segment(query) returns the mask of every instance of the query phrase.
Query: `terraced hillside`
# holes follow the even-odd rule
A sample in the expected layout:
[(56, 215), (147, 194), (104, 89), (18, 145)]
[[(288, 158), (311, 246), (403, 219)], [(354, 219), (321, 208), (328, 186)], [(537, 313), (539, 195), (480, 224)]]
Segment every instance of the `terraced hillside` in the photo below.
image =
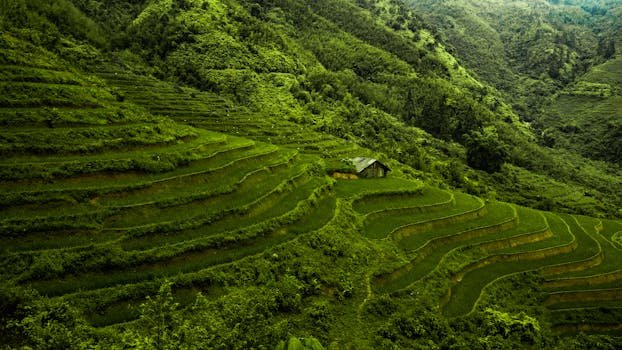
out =
[(428, 298), (438, 301), (442, 314), (450, 318), (485, 312), (494, 301), (487, 297), (486, 289), (491, 289), (518, 274), (533, 272), (542, 277), (543, 303), (550, 311), (547, 319), (552, 325), (553, 330), (561, 333), (581, 331), (591, 333), (618, 332), (621, 324), (620, 262), (621, 252), (619, 244), (611, 237), (619, 237), (622, 227), (620, 222), (543, 212), (498, 202), (487, 202), (456, 192), (452, 193), (424, 187), (417, 194), (388, 191), (357, 199), (354, 203), (354, 209), (364, 217), (362, 234), (385, 245), (391, 245), (398, 249), (400, 261), (395, 263), (393, 268), (380, 267), (369, 276), (370, 287), (365, 301), (374, 304), (374, 300), (386, 293), (399, 298), (418, 296), (412, 304)]
[[(99, 71), (97, 76), (69, 70), (57, 56), (4, 34), (0, 42), (0, 141), (0, 275), (7, 283), (39, 295), (40, 301), (69, 304), (101, 339), (111, 342), (145, 322), (145, 298), (155, 296), (164, 284), (186, 318), (199, 317), (207, 335), (201, 339), (203, 346), (266, 347), (289, 334), (311, 334), (334, 347), (374, 348), (386, 341), (416, 340), (445, 321), (447, 333), (460, 334), (459, 322), (503, 306), (493, 293), (517, 276), (537, 275), (534, 285), (516, 285), (514, 289), (538, 296), (537, 302), (548, 309), (536, 316), (541, 325), (562, 333), (579, 331), (618, 334), (622, 326), (622, 272), (620, 268), (622, 223), (534, 210), (503, 202), (484, 200), (461, 192), (433, 187), (421, 180), (406, 178), (399, 165), (390, 177), (379, 179), (335, 180), (327, 175), (327, 159), (373, 154), (363, 148), (271, 116), (262, 120), (216, 96), (118, 70)], [(411, 329), (407, 321), (423, 307), (434, 314), (437, 324)], [(209, 310), (209, 318), (201, 321), (200, 310)]]
[[(2, 275), (20, 285), (29, 285), (44, 296), (90, 300), (81, 304), (95, 325), (111, 323), (124, 317), (100, 311), (128, 300), (128, 294), (113, 296), (105, 289), (121, 285), (141, 291), (133, 300), (140, 300), (152, 291), (144, 285), (162, 277), (173, 277), (241, 259), (296, 238), (299, 234), (321, 228), (332, 218), (336, 200), (328, 191), (333, 181), (324, 175), (316, 157), (264, 143), (181, 125), (163, 117), (157, 117), (138, 107), (123, 102), (99, 79), (63, 69), (62, 64), (55, 56), (7, 36), (3, 38), (2, 85), (4, 93), (0, 111), (2, 120), (1, 209)], [(20, 60), (24, 51), (37, 59)], [(101, 298), (91, 298), (93, 293), (100, 293)]]
[[(614, 57), (608, 61), (593, 68), (579, 80), (556, 95), (547, 108), (547, 112), (542, 117), (544, 141), (551, 145), (565, 148), (600, 159), (620, 164), (620, 155), (622, 151), (621, 139), (622, 101), (622, 57)], [(601, 135), (596, 138), (592, 135)]]
[(322, 133), (314, 131), (309, 127), (286, 120), (280, 116), (257, 115), (217, 94), (199, 91), (193, 88), (183, 87), (133, 73), (118, 65), (108, 64), (101, 67), (97, 72), (98, 76), (107, 81), (120, 94), (129, 101), (145, 108), (153, 114), (167, 116), (180, 123), (213, 131), (217, 131), (269, 143), (328, 158), (339, 159), (371, 154), (368, 150), (362, 148), (353, 143)]

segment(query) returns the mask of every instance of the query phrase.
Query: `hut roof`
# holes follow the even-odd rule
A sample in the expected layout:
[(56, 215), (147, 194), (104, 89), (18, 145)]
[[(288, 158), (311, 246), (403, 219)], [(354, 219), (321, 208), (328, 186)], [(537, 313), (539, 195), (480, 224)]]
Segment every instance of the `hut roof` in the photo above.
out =
[(351, 160), (355, 167), (357, 172), (360, 173), (373, 164), (376, 163), (383, 167), (384, 168), (388, 171), (390, 171), (390, 168), (376, 159), (364, 157), (358, 157), (350, 159)]

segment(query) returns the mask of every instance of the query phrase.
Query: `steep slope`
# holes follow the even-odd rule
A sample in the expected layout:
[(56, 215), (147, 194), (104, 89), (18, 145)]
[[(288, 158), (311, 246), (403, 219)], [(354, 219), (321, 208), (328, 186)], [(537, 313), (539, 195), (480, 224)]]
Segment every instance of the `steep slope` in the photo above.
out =
[(591, 158), (604, 160), (621, 165), (622, 156), (622, 55), (594, 67), (574, 83), (556, 95), (538, 122), (544, 127), (543, 136), (544, 142), (553, 147), (569, 149)]
[[(100, 79), (64, 68), (66, 63), (55, 55), (8, 34), (3, 34), (0, 43), (3, 99), (0, 103), (3, 128), (1, 137), (3, 158), (0, 175), (0, 242), (0, 273), (9, 284), (3, 287), (3, 300), (11, 285), (32, 288), (44, 298), (32, 297), (44, 303), (68, 302), (94, 324), (103, 325), (135, 317), (137, 310), (118, 313), (118, 304), (141, 300), (161, 284), (164, 277), (176, 279), (195, 271), (236, 261), (299, 238), (301, 234), (321, 229), (332, 219), (336, 204), (334, 196), (327, 192), (333, 181), (325, 176), (318, 157), (249, 140), (181, 125), (114, 98), (115, 93)], [(4, 323), (24, 310), (13, 310), (3, 302), (2, 344), (18, 344), (34, 334), (30, 324), (8, 326)], [(55, 346), (69, 346), (79, 339), (79, 330), (72, 329), (69, 337), (55, 338)], [(156, 96), (164, 96), (161, 91), (152, 91)]]
[[(620, 348), (619, 331), (620, 323), (619, 221), (545, 212), (475, 196), (434, 184), (427, 175), (350, 141), (384, 149), (412, 163), (418, 150), (438, 163), (469, 152), (458, 145), (437, 139), (377, 106), (367, 106), (352, 95), (353, 86), (383, 87), (382, 79), (397, 82), (402, 74), (411, 75), (423, 99), (425, 90), (445, 89), (446, 98), (467, 94), (451, 112), (463, 108), (486, 109), (490, 101), (471, 104), (478, 82), (459, 66), (420, 73), (418, 63), (389, 59), (417, 49), (377, 39), (398, 37), (379, 22), (370, 33), (363, 31), (367, 12), (351, 12), (362, 17), (344, 22), (344, 9), (322, 1), (310, 8), (290, 2), (283, 13), (302, 11), (317, 23), (304, 21), (281, 42), (309, 44), (309, 49), (291, 51), (295, 55), (306, 54), (319, 79), (304, 87), (305, 66), (272, 71), (264, 54), (273, 38), (256, 47), (239, 45), (243, 40), (220, 41), (251, 17), (218, 1), (157, 1), (127, 7), (139, 14), (134, 26), (177, 21), (166, 10), (199, 16), (195, 34), (207, 41), (237, 47), (235, 61), (216, 69), (216, 58), (204, 62), (199, 59), (219, 50), (202, 51), (189, 43), (173, 58), (152, 53), (167, 52), (168, 41), (149, 42), (141, 53), (100, 51), (79, 40), (58, 32), (62, 44), (37, 41), (36, 30), (19, 28), (0, 37), (1, 120), (0, 231), (0, 342), (10, 347), (61, 348), (107, 347), (114, 348), (269, 348), (290, 337), (316, 337), (329, 347), (363, 349), (440, 347), (459, 348), (586, 347), (596, 342)], [(381, 179), (336, 180), (325, 175), (348, 166), (338, 160), (360, 154), (384, 159), (393, 169), (390, 177)], [(345, 43), (361, 45), (348, 52), (359, 65), (352, 72), (321, 42), (331, 34), (338, 38), (329, 44), (342, 49)], [(157, 79), (147, 73), (175, 78), (162, 72), (179, 67), (201, 68), (183, 79), (197, 79), (195, 88)], [(474, 130), (487, 142), (504, 130), (491, 113)], [(229, 84), (227, 77), (240, 78), (231, 94), (213, 87), (196, 88), (201, 80)], [(424, 61), (454, 62), (437, 43)], [(526, 170), (512, 169), (529, 180), (507, 179), (509, 186), (530, 183)], [(374, 59), (384, 60), (394, 71), (374, 71)], [(192, 62), (186, 66), (168, 66), (161, 61), (178, 62), (186, 57)], [(209, 21), (196, 13), (197, 7), (216, 17)], [(430, 45), (434, 39), (422, 31), (419, 38)], [(435, 99), (424, 107), (422, 114), (437, 107)], [(214, 31), (203, 37), (205, 25), (215, 25)], [(571, 333), (569, 338), (554, 337), (552, 332)], [(297, 95), (317, 108), (295, 102)], [(597, 335), (573, 336), (576, 329)], [(562, 183), (565, 194), (577, 188)], [(586, 202), (579, 193), (575, 209)], [(278, 60), (280, 69), (292, 62)], [(331, 61), (335, 70), (322, 68)], [(268, 17), (281, 13), (274, 7)], [(374, 55), (358, 57), (369, 49)], [(449, 177), (465, 176), (455, 170)], [(438, 153), (425, 149), (434, 144)]]
[[(553, 153), (575, 164), (591, 164), (580, 171), (585, 174), (599, 173), (600, 180), (592, 183), (611, 182), (619, 173), (619, 164), (608, 164), (589, 160), (603, 160), (614, 163), (618, 162), (616, 99), (619, 83), (614, 78), (620, 74), (615, 51), (620, 39), (620, 6), (619, 2), (563, 1), (476, 1), (418, 1), (408, 2), (417, 14), (435, 28), (440, 38), (464, 64), (502, 92), (515, 110), (523, 119), (531, 121), (539, 144), (558, 150)], [(532, 191), (526, 181), (519, 181), (520, 192), (524, 193), (524, 199), (504, 197), (506, 199), (546, 209), (552, 201), (577, 202), (569, 190), (551, 191), (561, 185), (555, 181), (540, 185), (542, 175), (553, 177), (599, 197), (593, 190), (601, 185), (593, 186), (571, 175), (572, 170), (568, 168), (556, 174), (541, 168), (561, 161), (529, 146), (537, 154), (542, 162), (524, 157), (511, 162), (522, 166), (518, 172), (535, 180), (536, 190)], [(368, 2), (372, 11), (389, 20), (396, 5), (386, 6), (386, 2)], [(532, 202), (529, 193), (558, 192), (559, 196), (543, 195), (548, 199), (538, 204)], [(590, 199), (586, 198), (577, 208), (586, 206)], [(495, 187), (506, 187), (502, 181)], [(569, 153), (581, 154), (577, 158)], [(532, 174), (523, 173), (528, 168)], [(512, 177), (513, 170), (505, 176)]]
[[(390, 14), (377, 14), (369, 3), (348, 1), (308, 2), (252, 2), (231, 0), (211, 2), (154, 1), (135, 6), (136, 18), (125, 24), (126, 33), (118, 36), (117, 49), (129, 48), (116, 54), (116, 60), (138, 73), (147, 72), (230, 98), (234, 104), (248, 108), (255, 118), (277, 123), (285, 119), (308, 125), (318, 131), (349, 140), (383, 153), (456, 186), (481, 194), (494, 192), (497, 197), (526, 205), (593, 214), (616, 215), (620, 190), (608, 186), (619, 171), (560, 153), (535, 145), (536, 135), (517, 117), (498, 92), (473, 77), (435, 38), (441, 34), (398, 1), (386, 5)], [(105, 14), (119, 10), (115, 2), (95, 10), (87, 4), (81, 5), (105, 24)], [(567, 159), (576, 164), (587, 164), (580, 173), (590, 173), (590, 177), (578, 175)], [(559, 197), (574, 197), (578, 193), (591, 194), (560, 203)], [(526, 191), (515, 191), (508, 179)], [(554, 186), (555, 191), (543, 190)], [(498, 171), (498, 176), (487, 175)]]
[(534, 120), (545, 98), (584, 73), (588, 67), (612, 56), (616, 39), (616, 14), (620, 5), (614, 2), (596, 4), (590, 1), (491, 1), (413, 1), (408, 3), (438, 28), (443, 41), (452, 47), (457, 55), (484, 80), (504, 92), (524, 118)]

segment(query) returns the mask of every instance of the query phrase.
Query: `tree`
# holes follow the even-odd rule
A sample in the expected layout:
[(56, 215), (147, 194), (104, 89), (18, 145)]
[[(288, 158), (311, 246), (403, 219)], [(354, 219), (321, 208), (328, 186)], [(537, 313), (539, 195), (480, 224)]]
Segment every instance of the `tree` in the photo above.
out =
[(493, 125), (482, 129), (482, 131), (474, 131), (466, 137), (467, 155), (467, 161), (470, 166), (477, 169), (483, 170), (489, 173), (498, 172), (507, 159), (509, 154), (507, 146), (500, 142), (496, 130)]
[(175, 302), (171, 288), (172, 284), (166, 281), (160, 288), (158, 293), (154, 298), (148, 297), (146, 302), (140, 305), (140, 310), (141, 314), (136, 327), (126, 331), (123, 336), (123, 340), (129, 348), (144, 349), (178, 349), (183, 347), (184, 335), (183, 321), (182, 314), (179, 309), (179, 304)]

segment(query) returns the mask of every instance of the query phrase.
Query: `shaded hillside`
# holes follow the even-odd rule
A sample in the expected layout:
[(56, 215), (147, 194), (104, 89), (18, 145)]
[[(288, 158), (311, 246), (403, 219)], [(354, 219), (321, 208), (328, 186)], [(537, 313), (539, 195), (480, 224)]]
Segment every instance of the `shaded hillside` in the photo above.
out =
[(581, 76), (590, 66), (612, 57), (618, 37), (619, 26), (617, 13), (621, 4), (614, 2), (595, 3), (590, 1), (489, 1), (419, 1), (407, 2), (437, 29), (442, 41), (450, 45), (466, 66), (475, 70), (480, 77), (505, 93), (522, 117), (534, 120), (546, 97), (554, 93), (561, 87)]
[[(419, 173), (387, 158), (393, 174), (385, 179), (334, 180), (326, 174), (349, 167), (335, 161), (356, 155), (382, 156), (336, 137), (311, 131), (307, 126), (284, 121), (277, 124), (255, 118), (255, 114), (218, 95), (176, 85), (125, 70), (124, 66), (107, 63), (99, 64), (96, 76), (65, 68), (68, 63), (56, 55), (5, 33), (0, 42), (3, 99), (0, 103), (4, 159), (0, 164), (0, 275), (3, 279), (0, 343), (10, 346), (73, 348), (94, 346), (146, 348), (271, 348), (288, 337), (315, 337), (329, 348), (413, 348), (432, 344), (460, 349), (503, 345), (509, 348), (553, 345), (563, 348), (570, 341), (582, 347), (597, 340), (619, 345), (616, 337), (597, 335), (565, 338), (576, 329), (595, 334), (616, 332), (622, 319), (619, 310), (622, 275), (619, 269), (620, 222), (539, 211), (507, 203), (485, 200), (458, 191), (442, 189), (412, 178)], [(191, 128), (147, 111), (171, 116)], [(248, 135), (256, 141), (234, 135)]]
[[(618, 169), (579, 156), (538, 146), (529, 128), (521, 124), (497, 92), (472, 76), (435, 38), (437, 34), (410, 12), (391, 23), (350, 1), (269, 2), (201, 1), (54, 1), (42, 5), (36, 0), (1, 2), (0, 69), (0, 273), (0, 346), (44, 348), (272, 348), (291, 337), (319, 340), (327, 349), (432, 348), (475, 349), (558, 348), (620, 348), (622, 284), (620, 257), (622, 224), (615, 220), (580, 215), (576, 212), (616, 215), (621, 192)], [(345, 159), (357, 156), (379, 158), (393, 169), (388, 178), (337, 180), (329, 174), (353, 171)], [(494, 196), (549, 210), (543, 211), (499, 200)], [(463, 186), (470, 194), (451, 186)]]
[[(495, 90), (474, 78), (435, 38), (442, 33), (399, 2), (386, 2), (387, 13), (376, 13), (368, 3), (344, 1), (324, 2), (183, 2), (161, 1), (133, 5), (135, 17), (118, 26), (127, 34), (115, 33), (115, 45), (118, 51), (115, 59), (140, 73), (144, 72), (226, 96), (257, 114), (256, 118), (287, 119), (379, 151), (456, 186), (481, 194), (496, 192), (496, 197), (532, 206), (551, 207), (585, 213), (615, 215), (619, 191), (610, 188), (610, 178), (620, 171), (589, 163), (578, 175), (574, 165), (570, 165), (563, 154), (551, 155), (550, 151), (535, 144), (536, 136), (523, 124)], [(80, 5), (105, 27), (109, 13), (119, 13), (119, 5), (114, 2), (95, 7), (85, 2)], [(577, 193), (591, 193), (590, 197), (576, 198), (570, 201), (558, 200)], [(505, 181), (518, 184), (525, 192), (509, 188)], [(578, 159), (575, 163), (588, 164), (588, 159)], [(492, 178), (488, 173), (498, 172), (501, 176)]]
[(589, 158), (603, 160), (615, 163), (620, 159), (617, 142), (619, 132), (616, 100), (619, 93), (620, 81), (616, 78), (621, 72), (616, 55), (620, 42), (622, 23), (619, 15), (622, 10), (619, 2), (561, 1), (482, 1), (478, 2), (460, 1), (429, 2), (419, 1), (409, 3), (426, 20), (434, 24), (443, 41), (452, 47), (465, 65), (475, 70), (481, 78), (504, 92), (516, 111), (525, 119), (532, 121), (541, 144), (558, 149), (566, 149)]
[(578, 80), (556, 95), (539, 122), (543, 130), (543, 141), (553, 147), (570, 149), (576, 152), (592, 158), (605, 160), (620, 165), (622, 160), (622, 55), (618, 57), (600, 65), (594, 67)]

